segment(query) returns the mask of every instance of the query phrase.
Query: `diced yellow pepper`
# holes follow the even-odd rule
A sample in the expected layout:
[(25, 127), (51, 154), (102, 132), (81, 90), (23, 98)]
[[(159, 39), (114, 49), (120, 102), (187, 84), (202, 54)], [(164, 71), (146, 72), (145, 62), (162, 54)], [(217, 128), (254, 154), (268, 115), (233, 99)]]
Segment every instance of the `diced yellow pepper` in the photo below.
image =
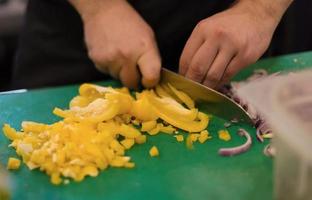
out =
[(22, 162), (18, 159), (13, 157), (10, 157), (7, 164), (7, 169), (11, 170), (15, 170), (19, 168), (21, 163)]
[(125, 139), (120, 142), (125, 148), (125, 149), (129, 149), (133, 146), (135, 142), (134, 139)]
[(142, 144), (146, 142), (147, 138), (146, 135), (141, 135), (135, 138), (135, 142), (138, 144)]
[(60, 173), (56, 172), (55, 172), (51, 174), (51, 183), (55, 184), (53, 185), (58, 185), (62, 183), (62, 178), (60, 177)]
[(190, 133), (190, 137), (192, 141), (192, 142), (196, 142), (198, 139), (200, 135), (201, 134), (194, 133)]
[(200, 132), (200, 137), (199, 135), (198, 141), (201, 143), (203, 143), (207, 140), (212, 138), (212, 136), (210, 136), (207, 130), (204, 130)]
[(95, 177), (98, 175), (98, 170), (95, 166), (89, 165), (90, 166), (86, 166), (82, 169), (82, 173), (86, 176), (86, 175), (90, 176)]
[(156, 120), (151, 120), (153, 121), (147, 121), (142, 123), (142, 126), (141, 131), (145, 131), (143, 132), (149, 131), (155, 128), (157, 124)]
[(189, 134), (186, 139), (186, 147), (189, 149), (193, 149), (193, 143), (191, 135)]
[(62, 183), (62, 180), (59, 173), (55, 172), (56, 173), (52, 173), (51, 176), (51, 183), (55, 185), (58, 185)]
[(135, 167), (135, 163), (129, 162), (127, 163), (125, 163), (125, 167), (128, 168), (134, 168)]
[(226, 141), (228, 141), (232, 138), (231, 137), (229, 133), (228, 130), (219, 130), (218, 133), (219, 139)]
[(160, 127), (160, 131), (168, 134), (172, 134), (177, 130), (175, 128), (170, 125), (166, 126), (162, 126)]
[(22, 128), (24, 132), (33, 132), (38, 133), (42, 132), (47, 129), (47, 125), (45, 124), (39, 123), (28, 121), (23, 121), (22, 124)]
[(184, 140), (184, 139), (183, 135), (176, 135), (174, 136), (178, 142), (183, 142)]
[(155, 146), (153, 146), (149, 151), (150, 156), (153, 157), (159, 156), (159, 152), (157, 147)]
[[(202, 131), (207, 127), (209, 120), (207, 115), (194, 108), (194, 102), (184, 93), (169, 85), (157, 86), (155, 90), (145, 90), (140, 93), (136, 93), (136, 99), (133, 98), (127, 88), (116, 89), (89, 84), (83, 84), (79, 89), (79, 95), (73, 98), (67, 111), (57, 108), (52, 112), (63, 119), (51, 125), (24, 121), (22, 125), (22, 132), (18, 132), (6, 124), (2, 127), (6, 137), (13, 141), (10, 146), (15, 148), (17, 153), (30, 170), (38, 168), (50, 176), (51, 182), (57, 185), (62, 183), (64, 178), (71, 178), (76, 181), (82, 181), (87, 176), (97, 176), (100, 170), (105, 170), (108, 166), (117, 167), (133, 168), (136, 164), (130, 161), (130, 157), (125, 156), (125, 151), (131, 148), (135, 143), (141, 144), (146, 142), (147, 137), (131, 124), (142, 125), (141, 130), (153, 135), (163, 132), (168, 134), (177, 133), (176, 127), (191, 132), (202, 132), (198, 134), (190, 134), (185, 143), (189, 148), (193, 148), (193, 142), (197, 140), (203, 142), (209, 138), (208, 132)], [(8, 169), (17, 169), (21, 163), (18, 159), (10, 158), (8, 162)], [(155, 145), (149, 151), (150, 156), (159, 156), (159, 151)], [(184, 141), (183, 135), (175, 135), (178, 142)], [(64, 184), (69, 183), (69, 179), (64, 179)], [(157, 123), (160, 118), (164, 122)], [(188, 108), (184, 107), (183, 102)]]
[(141, 135), (140, 131), (135, 128), (134, 127), (130, 125), (122, 124), (120, 127), (119, 132), (120, 130), (119, 134), (122, 135), (127, 138), (135, 138)]
[(146, 133), (150, 134), (148, 135), (157, 135), (160, 131), (160, 130), (163, 125), (161, 124), (157, 124), (156, 127)]

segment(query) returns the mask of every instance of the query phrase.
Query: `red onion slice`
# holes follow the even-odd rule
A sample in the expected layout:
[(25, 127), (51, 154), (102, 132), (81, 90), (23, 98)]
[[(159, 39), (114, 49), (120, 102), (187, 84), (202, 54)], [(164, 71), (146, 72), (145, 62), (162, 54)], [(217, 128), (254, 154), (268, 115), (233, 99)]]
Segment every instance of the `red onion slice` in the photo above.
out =
[(252, 143), (252, 139), (250, 135), (247, 131), (243, 129), (239, 129), (237, 133), (241, 136), (243, 136), (247, 139), (245, 143), (239, 146), (230, 148), (223, 148), (219, 149), (219, 155), (226, 156), (231, 156), (235, 155), (240, 154), (247, 151), (251, 147)]
[(269, 157), (274, 157), (276, 153), (274, 148), (270, 145), (272, 144), (267, 144), (269, 145), (266, 145), (263, 151), (264, 154)]
[(263, 140), (262, 134), (259, 128), (257, 128), (256, 132), (256, 136), (258, 140), (262, 143), (264, 142), (264, 138)]

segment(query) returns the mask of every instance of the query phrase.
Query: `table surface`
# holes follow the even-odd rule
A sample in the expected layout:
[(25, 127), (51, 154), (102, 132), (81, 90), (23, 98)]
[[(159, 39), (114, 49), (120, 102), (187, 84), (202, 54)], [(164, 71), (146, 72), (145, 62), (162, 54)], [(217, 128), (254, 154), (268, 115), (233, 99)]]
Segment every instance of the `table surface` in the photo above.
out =
[[(264, 156), (262, 152), (267, 140), (263, 145), (255, 139), (255, 129), (246, 124), (241, 124), (228, 128), (233, 138), (229, 143), (217, 139), (217, 130), (222, 129), (224, 120), (214, 116), (208, 128), (213, 138), (203, 144), (195, 144), (194, 150), (188, 150), (183, 143), (176, 142), (175, 138), (166, 134), (160, 134), (156, 136), (150, 136), (145, 144), (136, 146), (127, 153), (137, 165), (134, 169), (128, 169), (110, 168), (102, 172), (95, 178), (86, 178), (83, 182), (77, 183), (73, 181), (68, 185), (54, 186), (50, 183), (48, 176), (37, 170), (30, 171), (24, 164), (18, 171), (8, 172), (11, 179), (11, 195), (13, 200), (23, 199), (28, 200), (43, 199), (47, 200), (94, 199), (220, 199), (242, 200), (247, 199), (272, 199), (273, 193), (273, 163), (271, 159)], [(52, 123), (60, 119), (50, 112), (56, 107), (66, 108), (70, 99), (76, 95), (78, 85), (61, 87), (41, 89), (19, 94), (0, 95), (0, 127), (4, 123), (8, 123), (19, 129), (22, 121), (29, 120), (46, 123)], [(254, 69), (262, 68), (267, 69), (270, 73), (278, 71), (294, 71), (312, 66), (312, 51), (295, 54), (261, 60), (236, 76), (233, 80), (243, 80), (251, 74)], [(232, 157), (221, 157), (216, 153), (220, 147), (236, 146), (242, 143), (242, 138), (236, 135), (236, 130), (240, 127), (247, 129), (253, 136), (253, 146), (247, 153)], [(0, 164), (5, 165), (9, 156), (16, 156), (13, 149), (7, 147), (9, 143), (0, 130)], [(160, 149), (160, 156), (155, 158), (149, 157), (148, 151), (154, 144)], [(116, 81), (106, 81), (103, 85), (120, 86)]]

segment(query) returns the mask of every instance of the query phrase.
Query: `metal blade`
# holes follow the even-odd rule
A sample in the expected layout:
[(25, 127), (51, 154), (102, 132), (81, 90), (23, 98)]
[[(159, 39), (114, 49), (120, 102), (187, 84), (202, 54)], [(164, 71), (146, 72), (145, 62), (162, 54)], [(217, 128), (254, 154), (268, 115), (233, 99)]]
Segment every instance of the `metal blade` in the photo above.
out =
[(220, 117), (224, 119), (231, 120), (235, 118), (245, 122), (251, 123), (252, 122), (251, 118), (247, 112), (239, 105), (229, 98), (221, 93), (198, 83), (188, 79), (169, 70), (162, 68), (161, 75), (161, 79), (160, 84), (165, 84), (169, 83), (179, 90), (183, 91), (189, 95), (196, 103), (203, 103), (206, 111), (216, 116)]

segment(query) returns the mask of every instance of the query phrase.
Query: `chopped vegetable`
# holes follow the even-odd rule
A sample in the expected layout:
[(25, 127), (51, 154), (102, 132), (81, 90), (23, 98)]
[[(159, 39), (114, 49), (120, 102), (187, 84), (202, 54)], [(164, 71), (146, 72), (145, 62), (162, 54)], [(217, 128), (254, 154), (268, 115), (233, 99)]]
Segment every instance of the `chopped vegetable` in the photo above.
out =
[[(79, 89), (79, 95), (70, 100), (69, 109), (54, 108), (53, 113), (63, 119), (53, 124), (45, 124), (27, 121), (22, 122), (22, 131), (18, 132), (7, 124), (3, 125), (3, 131), (6, 137), (13, 141), (10, 146), (16, 149), (16, 153), (21, 156), (23, 161), (30, 170), (39, 169), (50, 176), (51, 183), (58, 185), (62, 183), (67, 184), (70, 178), (76, 181), (82, 181), (86, 176), (97, 177), (99, 172), (110, 167), (116, 167), (133, 168), (135, 165), (125, 153), (136, 144), (144, 144), (148, 138), (141, 132), (145, 132), (152, 136), (162, 132), (169, 134), (178, 133), (178, 128), (192, 133), (187, 140), (187, 144), (200, 139), (202, 141), (206, 139), (208, 134), (204, 135), (192, 132), (201, 132), (207, 128), (209, 121), (209, 117), (195, 108), (193, 100), (186, 94), (176, 89), (172, 86), (157, 86), (156, 90), (145, 90), (140, 93), (136, 93), (134, 99), (127, 88), (116, 89), (90, 84), (82, 84)], [(11, 169), (18, 168), (20, 161), (10, 158), (7, 166)], [(159, 156), (158, 150), (154, 145), (150, 151), (150, 156)], [(183, 135), (176, 136), (178, 141), (183, 141)], [(136, 129), (141, 125), (141, 130)]]
[(252, 139), (250, 135), (247, 131), (243, 129), (239, 129), (238, 132), (239, 135), (242, 136), (246, 137), (247, 140), (246, 141), (244, 144), (236, 147), (228, 148), (223, 148), (219, 149), (219, 155), (226, 156), (231, 156), (239, 154), (245, 152), (249, 149), (252, 144)]
[(193, 148), (193, 143), (191, 135), (189, 134), (187, 138), (186, 139), (186, 147), (189, 149), (193, 149), (194, 147)]
[(152, 121), (143, 122), (142, 125), (141, 131), (149, 131), (155, 128), (157, 124), (156, 120), (152, 120)]
[(219, 130), (218, 133), (219, 139), (226, 141), (232, 140), (231, 139), (231, 137), (228, 131), (229, 130)]
[(11, 170), (15, 170), (19, 168), (21, 163), (21, 162), (20, 160), (16, 158), (10, 157), (7, 164), (7, 169)]
[(200, 136), (200, 134), (195, 133), (191, 133), (193, 134), (190, 134), (190, 139), (191, 137), (192, 142), (196, 142)]
[(169, 87), (178, 98), (190, 109), (194, 108), (195, 106), (194, 101), (185, 93), (179, 90), (178, 90), (175, 88), (170, 84), (168, 84)]
[(135, 142), (138, 144), (142, 144), (146, 142), (147, 138), (146, 135), (141, 135), (135, 138)]
[(201, 131), (199, 137), (198, 136), (198, 141), (201, 143), (203, 143), (207, 140), (212, 138), (212, 136), (210, 136), (207, 130), (203, 130), (205, 131)]
[(135, 142), (134, 139), (125, 139), (120, 142), (125, 148), (125, 149), (129, 149), (133, 146)]
[(154, 146), (150, 149), (149, 153), (151, 157), (154, 157), (159, 156), (159, 152), (156, 146)]
[(160, 131), (168, 134), (173, 134), (176, 130), (173, 126), (169, 125), (167, 126), (162, 126), (160, 127)]
[(148, 132), (149, 135), (157, 135), (160, 131), (160, 127), (161, 129), (162, 124), (157, 124), (156, 127), (149, 131)]
[(174, 136), (178, 142), (183, 142), (184, 140), (184, 139), (183, 135), (176, 135)]

